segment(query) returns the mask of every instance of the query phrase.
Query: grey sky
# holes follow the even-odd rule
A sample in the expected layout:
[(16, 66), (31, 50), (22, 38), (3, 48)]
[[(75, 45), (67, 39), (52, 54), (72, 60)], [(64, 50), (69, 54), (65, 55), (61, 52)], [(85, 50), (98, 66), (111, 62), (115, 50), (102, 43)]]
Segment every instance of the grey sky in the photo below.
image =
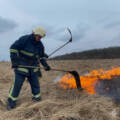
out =
[(16, 26), (17, 28), (17, 24), (13, 21), (4, 19), (1, 17), (0, 18), (0, 33), (6, 32), (15, 28)]
[(120, 44), (119, 40), (120, 36), (119, 34), (120, 32), (120, 9), (119, 4), (120, 6), (120, 0), (64, 0), (41, 0), (43, 1), (37, 0), (33, 1), (27, 0), (0, 0), (0, 38), (1, 42), (0, 47), (0, 60), (8, 60), (9, 58), (9, 48), (12, 43), (21, 36), (27, 34), (31, 33), (32, 29), (37, 26), (43, 26), (46, 28), (47, 32), (47, 37), (42, 40), (46, 48), (46, 52), (49, 54), (50, 53), (58, 47), (63, 44), (69, 39), (69, 35), (67, 31), (65, 30), (68, 26), (72, 31), (73, 35), (73, 43), (70, 44), (54, 55), (56, 55), (63, 54), (73, 52), (91, 49), (96, 48), (100, 48), (112, 46), (119, 46)]

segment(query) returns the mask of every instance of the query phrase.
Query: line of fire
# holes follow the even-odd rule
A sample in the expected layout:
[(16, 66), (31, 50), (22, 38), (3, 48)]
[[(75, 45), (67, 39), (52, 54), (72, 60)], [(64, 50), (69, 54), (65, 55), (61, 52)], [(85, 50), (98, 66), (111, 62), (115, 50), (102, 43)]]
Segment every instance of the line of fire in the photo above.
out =
[[(77, 88), (79, 90), (84, 90), (88, 92), (90, 94), (95, 94), (97, 93), (105, 95), (114, 96), (120, 98), (120, 67), (112, 67), (111, 69), (107, 70), (100, 69), (96, 70), (92, 70), (92, 71), (85, 75), (81, 76), (78, 76), (78, 75), (74, 70), (72, 74), (70, 73), (65, 74), (59, 81), (60, 86), (65, 89), (73, 89)], [(78, 77), (79, 77), (79, 81), (78, 82)]]

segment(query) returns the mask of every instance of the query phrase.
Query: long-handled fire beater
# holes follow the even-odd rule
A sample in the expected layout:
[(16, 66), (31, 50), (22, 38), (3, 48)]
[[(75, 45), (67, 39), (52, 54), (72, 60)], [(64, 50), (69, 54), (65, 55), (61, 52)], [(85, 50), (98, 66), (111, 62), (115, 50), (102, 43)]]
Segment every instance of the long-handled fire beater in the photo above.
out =
[[(82, 90), (80, 79), (79, 75), (77, 71), (72, 71), (60, 69), (51, 68), (51, 70), (55, 71), (59, 71), (68, 73), (72, 74), (72, 75), (75, 79), (77, 88), (78, 90)], [(70, 29), (68, 27), (67, 29), (70, 34), (70, 38), (69, 41), (68, 41), (64, 44), (58, 48), (50, 54), (49, 53), (48, 58), (45, 59), (47, 59), (59, 50), (65, 46), (69, 43), (72, 42), (72, 34)], [(38, 66), (26, 66), (20, 65), (17, 67), (24, 68), (37, 68), (44, 69), (42, 67)], [(42, 58), (41, 57), (41, 59), (42, 59)]]

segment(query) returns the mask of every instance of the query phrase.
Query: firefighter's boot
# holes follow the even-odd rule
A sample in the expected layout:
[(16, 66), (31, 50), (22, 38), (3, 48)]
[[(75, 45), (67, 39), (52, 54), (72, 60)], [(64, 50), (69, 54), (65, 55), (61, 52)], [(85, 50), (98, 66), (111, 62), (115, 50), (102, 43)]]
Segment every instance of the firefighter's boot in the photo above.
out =
[(42, 100), (42, 98), (41, 97), (37, 97), (36, 99), (36, 97), (32, 97), (32, 99), (34, 102), (38, 102)]
[(8, 98), (8, 100), (7, 109), (10, 110), (16, 107), (16, 101), (11, 100), (13, 99)]

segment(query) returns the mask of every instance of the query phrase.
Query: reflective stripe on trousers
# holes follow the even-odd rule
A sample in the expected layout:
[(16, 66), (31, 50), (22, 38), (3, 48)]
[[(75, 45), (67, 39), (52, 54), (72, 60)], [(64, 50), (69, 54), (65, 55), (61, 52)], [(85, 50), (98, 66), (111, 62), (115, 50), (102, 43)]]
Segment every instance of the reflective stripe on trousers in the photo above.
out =
[[(26, 76), (19, 73), (15, 72), (15, 79), (9, 93), (9, 96), (8, 97), (12, 99), (14, 101), (16, 101), (17, 100), (21, 89)], [(31, 87), (32, 93), (33, 96), (40, 97), (40, 87), (38, 77), (38, 75), (34, 74), (36, 75), (30, 76), (29, 75), (28, 80), (29, 82)]]
[(20, 92), (22, 86), (25, 79), (25, 76), (15, 73), (15, 78), (12, 86), (10, 90), (9, 95), (8, 97), (12, 99), (14, 101), (16, 101), (18, 98), (18, 96)]

